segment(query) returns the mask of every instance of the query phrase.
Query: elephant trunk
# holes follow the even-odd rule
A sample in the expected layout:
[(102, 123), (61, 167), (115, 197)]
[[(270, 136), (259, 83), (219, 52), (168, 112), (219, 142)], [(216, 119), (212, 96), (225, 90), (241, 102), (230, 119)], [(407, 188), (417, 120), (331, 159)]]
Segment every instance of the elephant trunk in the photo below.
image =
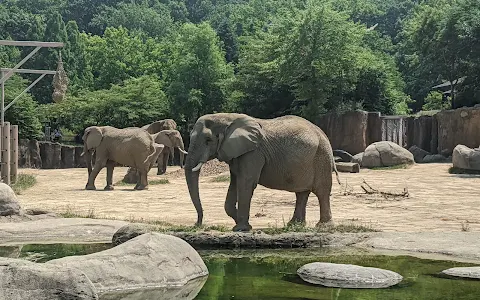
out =
[(84, 156), (86, 163), (89, 177), (91, 173), (93, 168), (92, 167), (92, 152), (88, 150), (85, 151), (81, 154), (84, 155)]
[(190, 196), (195, 208), (197, 212), (197, 219), (196, 226), (201, 226), (203, 219), (203, 210), (202, 205), (200, 200), (199, 189), (199, 177), (200, 171), (193, 171), (194, 165), (192, 166), (193, 160), (188, 158), (185, 167), (185, 175)]

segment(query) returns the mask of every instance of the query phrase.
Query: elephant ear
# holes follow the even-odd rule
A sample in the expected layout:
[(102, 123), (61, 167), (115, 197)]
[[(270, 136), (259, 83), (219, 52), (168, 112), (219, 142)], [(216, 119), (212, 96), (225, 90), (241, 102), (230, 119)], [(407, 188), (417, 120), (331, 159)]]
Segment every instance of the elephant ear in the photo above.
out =
[(100, 145), (102, 138), (103, 140), (103, 135), (102, 130), (98, 127), (94, 126), (86, 128), (84, 133), (83, 138), (85, 145), (88, 150), (98, 147)]
[(219, 145), (217, 157), (220, 161), (227, 162), (257, 148), (259, 143), (262, 141), (264, 134), (262, 127), (252, 117), (244, 116), (246, 117), (241, 117), (232, 122), (226, 129), (225, 133)]

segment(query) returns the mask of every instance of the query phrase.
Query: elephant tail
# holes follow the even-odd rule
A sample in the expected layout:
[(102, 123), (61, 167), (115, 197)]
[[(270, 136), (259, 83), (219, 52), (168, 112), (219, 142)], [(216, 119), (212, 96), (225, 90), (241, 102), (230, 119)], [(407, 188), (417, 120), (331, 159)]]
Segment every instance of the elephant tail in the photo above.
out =
[(159, 144), (155, 143), (151, 146), (152, 150), (152, 151), (150, 155), (148, 155), (144, 162), (144, 164), (146, 164), (154, 161), (154, 156), (158, 156), (161, 152), (163, 150), (164, 146), (163, 144)]
[(338, 172), (336, 166), (335, 162), (333, 162), (333, 169), (336, 175), (337, 181), (339, 185), (341, 185), (341, 181), (340, 181)]

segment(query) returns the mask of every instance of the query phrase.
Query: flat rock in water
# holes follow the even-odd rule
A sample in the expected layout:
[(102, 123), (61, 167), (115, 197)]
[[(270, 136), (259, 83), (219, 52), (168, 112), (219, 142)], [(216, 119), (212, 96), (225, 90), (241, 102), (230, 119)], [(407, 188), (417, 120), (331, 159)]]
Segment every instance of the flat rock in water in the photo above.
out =
[(446, 275), (458, 277), (467, 278), (480, 279), (480, 267), (457, 267), (455, 268), (451, 268), (440, 272)]
[(31, 262), (25, 260), (4, 258), (0, 258), (0, 299), (5, 300), (65, 300), (69, 299), (82, 300), (90, 300), (99, 299), (94, 286), (84, 273), (79, 270)]
[(297, 274), (305, 281), (311, 283), (329, 287), (348, 288), (386, 288), (397, 284), (403, 280), (402, 276), (392, 271), (377, 268), (360, 266), (347, 264), (340, 264), (317, 262), (304, 265), (297, 270)]
[(208, 269), (200, 256), (193, 247), (181, 239), (173, 236), (157, 233), (146, 233), (110, 249), (87, 255), (66, 257), (49, 261), (45, 264), (73, 267), (83, 271), (93, 283), (99, 292), (134, 289), (182, 286), (191, 280), (208, 275)]

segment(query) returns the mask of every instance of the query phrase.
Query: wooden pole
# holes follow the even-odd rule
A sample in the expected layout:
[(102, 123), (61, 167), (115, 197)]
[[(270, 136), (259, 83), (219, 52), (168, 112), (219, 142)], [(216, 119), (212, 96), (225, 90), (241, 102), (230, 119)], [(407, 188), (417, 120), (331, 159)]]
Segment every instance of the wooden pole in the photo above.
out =
[(8, 122), (4, 122), (4, 124), (1, 129), (2, 133), (1, 150), (1, 178), (4, 183), (9, 185), (10, 183), (10, 123)]
[(15, 183), (17, 178), (18, 172), (18, 125), (13, 125), (12, 124), (10, 134), (11, 132), (11, 162), (10, 160), (11, 166), (10, 174), (11, 182)]

